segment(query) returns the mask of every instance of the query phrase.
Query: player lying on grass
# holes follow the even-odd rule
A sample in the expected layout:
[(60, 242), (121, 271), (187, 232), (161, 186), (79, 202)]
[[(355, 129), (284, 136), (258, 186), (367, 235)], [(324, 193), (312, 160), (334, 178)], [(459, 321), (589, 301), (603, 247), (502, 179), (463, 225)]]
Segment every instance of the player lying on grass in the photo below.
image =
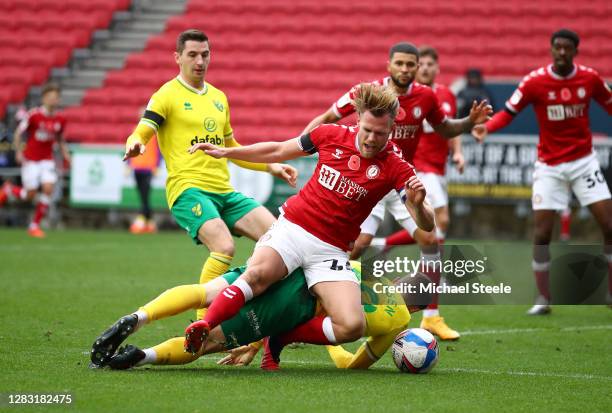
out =
[[(124, 369), (147, 364), (185, 364), (193, 361), (205, 354), (215, 353), (241, 346), (240, 350), (221, 360), (221, 364), (249, 364), (261, 346), (256, 342), (269, 335), (276, 335), (290, 330), (311, 318), (320, 310), (316, 299), (309, 293), (303, 272), (300, 268), (256, 298), (247, 303), (237, 315), (213, 329), (205, 345), (193, 344), (196, 348), (184, 349), (184, 337), (172, 338), (151, 348), (142, 350), (130, 344), (115, 353), (121, 343), (143, 325), (193, 309), (206, 308), (214, 298), (245, 271), (245, 267), (239, 267), (205, 284), (185, 285), (167, 290), (159, 296), (133, 313), (122, 317), (94, 341), (91, 352), (92, 367), (108, 366), (113, 369)], [(366, 368), (380, 358), (391, 344), (398, 333), (405, 329), (410, 319), (410, 312), (418, 311), (421, 306), (406, 306), (401, 296), (385, 296), (386, 305), (364, 305), (363, 310), (367, 323), (365, 335), (370, 337), (355, 355), (347, 358), (347, 354), (340, 349), (331, 349), (330, 353), (339, 355), (334, 359), (338, 367)], [(424, 275), (399, 281), (412, 284), (430, 282)], [(355, 275), (360, 278), (359, 263), (353, 262)], [(420, 301), (428, 297), (419, 296)]]

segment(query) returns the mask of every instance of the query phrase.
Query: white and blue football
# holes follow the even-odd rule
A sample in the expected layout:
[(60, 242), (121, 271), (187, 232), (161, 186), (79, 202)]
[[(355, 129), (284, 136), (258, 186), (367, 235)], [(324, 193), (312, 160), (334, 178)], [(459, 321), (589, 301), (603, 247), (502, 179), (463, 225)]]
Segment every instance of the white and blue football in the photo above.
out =
[(401, 372), (410, 373), (427, 373), (435, 366), (438, 360), (439, 352), (438, 344), (434, 336), (426, 330), (419, 328), (414, 328), (403, 331), (396, 337), (391, 349), (393, 359), (396, 365)]

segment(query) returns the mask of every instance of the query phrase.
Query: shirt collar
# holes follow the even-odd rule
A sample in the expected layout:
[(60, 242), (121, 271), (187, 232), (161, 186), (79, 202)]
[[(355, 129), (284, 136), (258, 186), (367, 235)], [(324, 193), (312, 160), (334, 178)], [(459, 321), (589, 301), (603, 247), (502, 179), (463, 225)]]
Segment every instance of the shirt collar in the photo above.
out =
[(206, 83), (204, 81), (204, 85), (202, 89), (197, 89), (190, 85), (184, 80), (180, 74), (177, 77), (177, 79), (184, 87), (193, 92), (199, 95), (203, 95), (207, 93), (208, 87)]
[(564, 80), (569, 79), (575, 76), (577, 72), (577, 65), (575, 64), (573, 65), (573, 69), (571, 73), (566, 76), (562, 76), (558, 74), (553, 71), (553, 65), (551, 64), (547, 66), (547, 71), (549, 75), (553, 78), (557, 80)]

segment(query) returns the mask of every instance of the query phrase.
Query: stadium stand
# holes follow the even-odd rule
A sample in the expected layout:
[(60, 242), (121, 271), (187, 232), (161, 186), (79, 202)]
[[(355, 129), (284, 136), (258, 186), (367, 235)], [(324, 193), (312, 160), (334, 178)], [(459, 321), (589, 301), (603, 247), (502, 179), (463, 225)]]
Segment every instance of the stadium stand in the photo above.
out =
[(5, 115), (8, 104), (23, 102), (31, 86), (42, 84), (49, 78), (51, 68), (66, 66), (74, 49), (88, 46), (93, 32), (108, 26), (115, 11), (127, 9), (131, 0), (67, 0), (63, 1), (45, 0), (2, 0), (0, 4), (2, 11), (0, 15), (0, 53), (3, 57), (0, 63), (0, 118)]
[[(410, 2), (358, 0), (332, 3), (308, 0), (240, 0), (229, 2), (218, 0), (189, 0), (184, 11), (166, 20), (163, 33), (149, 37), (143, 50), (130, 51), (117, 41), (113, 46), (118, 50), (127, 50), (117, 62), (102, 73), (98, 84), (86, 91), (79, 104), (64, 111), (69, 120), (66, 136), (70, 141), (119, 143), (124, 141), (151, 93), (177, 72), (172, 52), (178, 32), (194, 26), (203, 30), (211, 37), (212, 61), (206, 79), (227, 93), (232, 110), (232, 122), (239, 140), (244, 143), (259, 139), (283, 139), (297, 134), (314, 115), (321, 112), (352, 84), (384, 75), (388, 48), (394, 42), (407, 39), (417, 44), (428, 44), (437, 48), (441, 56), (442, 72), (438, 80), (447, 84), (463, 74), (468, 67), (481, 67), (488, 80), (516, 80), (538, 66), (549, 62), (548, 44), (550, 33), (560, 27), (568, 26), (578, 32), (582, 39), (578, 62), (594, 67), (608, 78), (612, 77), (610, 37), (612, 33), (609, 16), (612, 11), (612, 3), (604, 0), (560, 2), (552, 1), (511, 0), (499, 2), (436, 0), (425, 2)], [(6, 0), (8, 15), (0, 16), (2, 50), (8, 58), (2, 64), (0, 102), (18, 102), (27, 92), (27, 87), (13, 80), (26, 76), (30, 85), (45, 80), (49, 67), (65, 64), (73, 47), (83, 47), (83, 41), (92, 31), (107, 24), (113, 10), (127, 7), (128, 0), (92, 1)], [(24, 69), (23, 46), (35, 43), (43, 66)], [(27, 11), (35, 2), (46, 11), (33, 18)], [(14, 66), (4, 68), (8, 59)], [(31, 36), (44, 37), (35, 42)], [(44, 28), (45, 36), (36, 33)]]

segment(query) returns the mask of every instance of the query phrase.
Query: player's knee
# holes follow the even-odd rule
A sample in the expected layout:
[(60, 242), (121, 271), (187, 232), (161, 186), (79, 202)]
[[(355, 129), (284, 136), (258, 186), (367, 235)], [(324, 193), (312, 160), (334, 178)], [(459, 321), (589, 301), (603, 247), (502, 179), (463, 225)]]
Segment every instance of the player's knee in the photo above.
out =
[(233, 257), (235, 252), (235, 247), (234, 243), (232, 239), (229, 239), (229, 240), (221, 242), (215, 248), (214, 252), (215, 252), (226, 255), (227, 256)]
[(356, 314), (345, 315), (341, 317), (337, 317), (335, 321), (332, 316), (332, 319), (336, 336), (336, 340), (340, 343), (355, 341), (363, 336), (366, 326), (365, 319), (362, 313)]
[(552, 231), (547, 228), (549, 227), (545, 226), (541, 225), (541, 226), (536, 225), (535, 229), (534, 230), (534, 244), (537, 245), (546, 245), (550, 244), (552, 235)]
[(254, 296), (258, 296), (266, 290), (272, 282), (270, 280), (269, 273), (264, 266), (258, 265), (253, 265), (248, 267), (244, 274), (241, 277), (248, 283), (252, 290)]
[(429, 231), (429, 232), (422, 231), (419, 241), (419, 246), (433, 247), (438, 245), (438, 241), (436, 236), (435, 229), (433, 231)]

